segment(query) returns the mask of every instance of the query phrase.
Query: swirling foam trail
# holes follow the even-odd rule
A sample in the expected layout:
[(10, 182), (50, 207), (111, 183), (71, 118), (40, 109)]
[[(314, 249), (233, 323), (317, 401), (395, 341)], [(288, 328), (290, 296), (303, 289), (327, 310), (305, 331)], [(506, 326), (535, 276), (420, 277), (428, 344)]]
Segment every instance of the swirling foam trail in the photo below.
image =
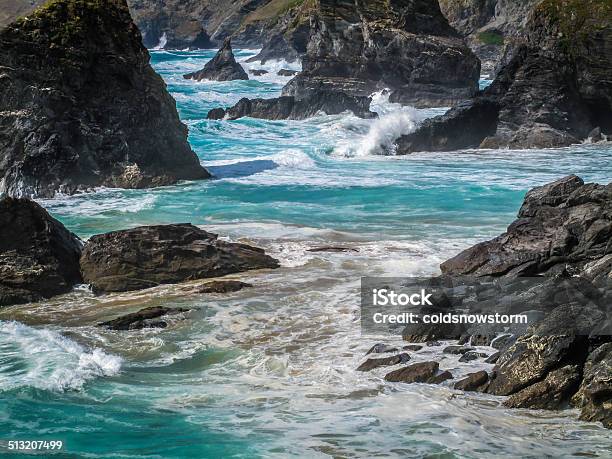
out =
[(17, 322), (0, 321), (0, 391), (26, 387), (33, 387), (39, 389), (61, 391), (72, 389), (80, 389), (87, 381), (97, 377), (114, 375), (119, 372), (121, 365), (121, 358), (107, 354), (100, 349), (89, 350), (55, 331), (33, 328)]

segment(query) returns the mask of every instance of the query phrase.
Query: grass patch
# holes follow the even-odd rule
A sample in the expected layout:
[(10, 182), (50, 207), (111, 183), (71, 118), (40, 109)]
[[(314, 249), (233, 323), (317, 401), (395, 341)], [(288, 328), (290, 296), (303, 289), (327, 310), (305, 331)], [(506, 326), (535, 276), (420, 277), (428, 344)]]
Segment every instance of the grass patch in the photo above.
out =
[(502, 46), (504, 43), (504, 37), (502, 33), (495, 31), (486, 31), (478, 34), (478, 38), (480, 42), (486, 45), (491, 45)]

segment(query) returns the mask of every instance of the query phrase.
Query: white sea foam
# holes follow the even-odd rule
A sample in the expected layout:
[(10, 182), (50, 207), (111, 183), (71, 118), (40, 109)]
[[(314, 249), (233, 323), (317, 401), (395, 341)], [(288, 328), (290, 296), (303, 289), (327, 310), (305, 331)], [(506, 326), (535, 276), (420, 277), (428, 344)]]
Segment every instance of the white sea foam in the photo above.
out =
[(0, 390), (8, 390), (21, 387), (32, 387), (40, 389), (61, 391), (80, 388), (88, 381), (97, 377), (116, 375), (119, 371), (121, 366), (121, 358), (106, 353), (100, 349), (88, 349), (52, 330), (33, 328), (17, 322), (0, 321)]
[(165, 31), (160, 38), (158, 45), (151, 49), (156, 50), (163, 50), (165, 47), (167, 43), (167, 35)]

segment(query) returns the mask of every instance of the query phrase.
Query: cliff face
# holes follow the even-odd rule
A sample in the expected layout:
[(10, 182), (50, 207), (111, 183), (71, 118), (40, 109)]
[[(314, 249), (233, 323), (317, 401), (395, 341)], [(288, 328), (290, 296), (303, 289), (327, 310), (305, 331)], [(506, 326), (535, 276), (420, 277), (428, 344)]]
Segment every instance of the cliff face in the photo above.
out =
[[(428, 121), (414, 133), (400, 139), (398, 151), (402, 153), (423, 150), (451, 150), (474, 147), (491, 148), (532, 148), (565, 146), (585, 139), (593, 128), (600, 127), (606, 134), (612, 131), (612, 26), (608, 19), (612, 14), (612, 4), (607, 0), (543, 0), (533, 12), (526, 30), (525, 44), (520, 46), (509, 64), (502, 69), (491, 86), (470, 105), (458, 108), (441, 117)], [(491, 120), (485, 129), (478, 121), (485, 109), (489, 112), (487, 119)], [(467, 139), (464, 134), (467, 130), (475, 134)]]
[(476, 92), (480, 66), (477, 59), (442, 15), (436, 0), (398, 0), (392, 1), (338, 0), (319, 0), (311, 21), (311, 33), (306, 55), (303, 60), (303, 71), (283, 89), (285, 94), (303, 98), (312, 92), (322, 89), (340, 90), (352, 95), (367, 95), (377, 89), (388, 87), (393, 90), (390, 100), (420, 106), (436, 106), (449, 105), (471, 96)]
[(512, 53), (512, 49), (520, 43), (525, 35), (526, 22), (530, 13), (541, 0), (439, 0), (441, 9), (451, 24), (466, 40), (470, 47), (481, 60), (485, 72), (492, 73), (506, 62)]
[(197, 179), (209, 176), (187, 144), (187, 129), (179, 120), (174, 101), (167, 91), (164, 82), (151, 68), (148, 54), (141, 42), (140, 34), (131, 19), (124, 0), (52, 0), (27, 17), (19, 20), (0, 31), (0, 187), (0, 191), (17, 196), (51, 196), (58, 191), (69, 193), (98, 186), (135, 188), (170, 184), (182, 179)]
[(18, 18), (28, 14), (36, 8), (44, 3), (47, 0), (0, 0), (0, 29), (8, 25)]

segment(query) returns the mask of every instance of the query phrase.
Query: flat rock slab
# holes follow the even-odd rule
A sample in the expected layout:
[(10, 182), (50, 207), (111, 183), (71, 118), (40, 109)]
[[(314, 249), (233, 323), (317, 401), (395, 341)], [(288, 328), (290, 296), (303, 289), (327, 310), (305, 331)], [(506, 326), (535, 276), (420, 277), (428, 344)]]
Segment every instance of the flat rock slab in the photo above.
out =
[(141, 227), (94, 236), (87, 242), (81, 257), (81, 269), (84, 281), (92, 286), (93, 291), (97, 293), (129, 291), (153, 287), (159, 285), (220, 276), (249, 270), (280, 267), (278, 261), (267, 255), (262, 249), (243, 244), (225, 242), (217, 239), (217, 235), (205, 231), (191, 224), (174, 224), (157, 226)]

